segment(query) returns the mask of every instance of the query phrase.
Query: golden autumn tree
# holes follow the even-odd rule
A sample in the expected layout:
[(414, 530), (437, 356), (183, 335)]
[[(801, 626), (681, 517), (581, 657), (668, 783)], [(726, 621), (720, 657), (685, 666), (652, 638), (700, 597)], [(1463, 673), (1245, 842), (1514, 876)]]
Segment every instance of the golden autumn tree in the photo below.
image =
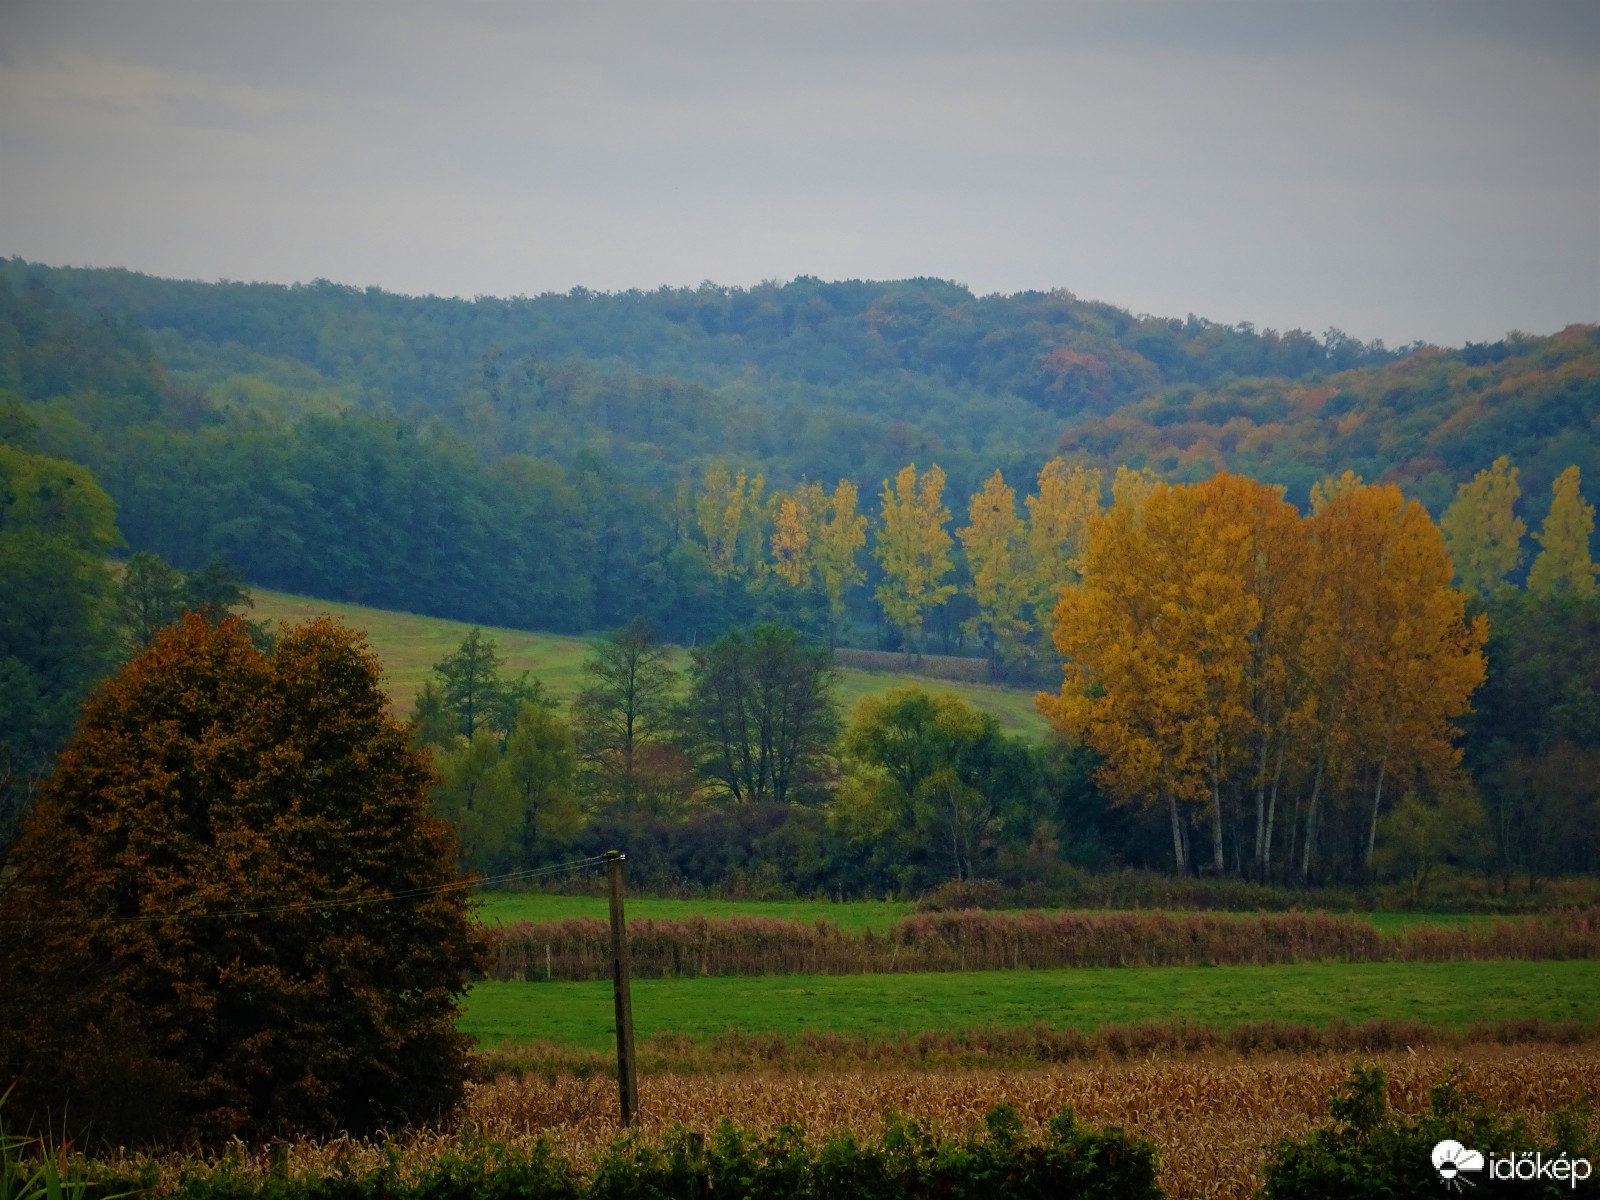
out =
[(1511, 467), (1507, 456), (1501, 456), (1488, 468), (1478, 472), (1472, 481), (1458, 485), (1456, 496), (1440, 520), (1446, 547), (1463, 587), (1483, 595), (1490, 594), (1521, 559), (1521, 540), (1527, 527), (1513, 510), (1520, 493), (1517, 468)]
[(1037, 480), (1038, 492), (1025, 500), (1028, 511), (1027, 548), (1035, 575), (1035, 600), (1042, 618), (1047, 616), (1061, 587), (1074, 583), (1080, 578), (1090, 519), (1099, 513), (1103, 477), (1098, 469), (1067, 465), (1059, 456), (1042, 467)]
[[(1096, 777), (1119, 802), (1168, 809), (1177, 872), (1189, 870), (1186, 824), (1179, 807), (1204, 800), (1207, 794), (1206, 731), (1194, 722), (1204, 703), (1205, 684), (1192, 657), (1185, 654), (1185, 594), (1172, 558), (1173, 547), (1165, 535), (1152, 536), (1133, 505), (1116, 502), (1108, 512), (1090, 520), (1082, 584), (1062, 589), (1054, 613), (1054, 642), (1063, 659), (1064, 681), (1060, 695), (1040, 693), (1037, 706), (1056, 728), (1085, 742), (1104, 758)], [(1172, 490), (1161, 484), (1146, 499), (1153, 499)]]
[(967, 555), (972, 582), (969, 590), (978, 607), (978, 615), (967, 623), (970, 633), (990, 647), (992, 671), (1000, 661), (1020, 658), (1033, 627), (1026, 614), (1034, 592), (1023, 522), (1017, 514), (1014, 489), (1005, 483), (1001, 472), (997, 469), (979, 492), (970, 497), (969, 525), (957, 531)]
[(743, 470), (732, 476), (725, 465), (718, 463), (707, 468), (703, 476), (701, 492), (696, 503), (697, 523), (705, 539), (707, 553), (713, 574), (724, 580), (740, 580), (758, 577), (763, 569), (762, 536), (764, 478), (758, 474), (750, 479)]
[(1324, 816), (1323, 787), (1331, 780), (1351, 807), (1352, 855), (1369, 871), (1384, 795), (1395, 793), (1394, 780), (1440, 779), (1454, 771), (1459, 755), (1453, 746), (1454, 720), (1464, 713), (1485, 671), (1481, 648), (1487, 636), (1486, 618), (1465, 622), (1465, 596), (1450, 586), (1454, 571), (1439, 529), (1418, 502), (1406, 502), (1396, 486), (1350, 484), (1349, 478), (1312, 518), (1318, 573), (1317, 614), (1305, 646), (1317, 692), (1313, 732), (1317, 745), (1317, 767), (1303, 848), (1304, 869), (1308, 871)]
[(470, 1039), (455, 1028), (470, 971), (484, 969), (485, 940), (457, 874), (450, 827), (429, 813), (430, 764), (404, 724), (390, 717), (378, 661), (359, 635), (327, 619), (288, 630), (268, 654), (258, 650), (236, 617), (217, 625), (193, 613), (159, 633), (151, 646), (93, 696), (33, 811), (14, 860), (18, 870), (0, 900), (0, 1078), (21, 1081), (10, 1102), (41, 1127), (63, 1117), (110, 1144), (199, 1144), (292, 1132), (368, 1132), (435, 1116), (459, 1101), (469, 1070)]
[(821, 487), (814, 483), (802, 483), (793, 493), (774, 495), (773, 530), (770, 541), (772, 552), (774, 573), (792, 588), (802, 591), (810, 586), (814, 570), (819, 528), (825, 503)]
[(856, 512), (858, 493), (854, 484), (842, 478), (827, 501), (825, 513), (816, 524), (811, 558), (829, 605), (831, 636), (835, 636), (844, 619), (846, 591), (864, 581), (865, 575), (857, 562), (857, 555), (865, 544), (867, 517)]
[(942, 582), (953, 567), (949, 555), (952, 539), (944, 527), (951, 517), (941, 498), (946, 475), (935, 463), (919, 482), (914, 463), (899, 471), (892, 486), (886, 479), (880, 494), (882, 523), (873, 552), (883, 566), (886, 581), (876, 589), (876, 597), (890, 621), (906, 632), (909, 648), (919, 647), (924, 615), (956, 592), (955, 586)]
[(1132, 469), (1123, 464), (1117, 468), (1111, 486), (1113, 502), (1121, 504), (1130, 512), (1136, 521), (1140, 518), (1145, 500), (1154, 490), (1158, 482), (1154, 472), (1147, 468)]
[(1551, 509), (1536, 537), (1542, 548), (1529, 573), (1527, 585), (1529, 591), (1542, 594), (1564, 593), (1577, 597), (1588, 597), (1594, 594), (1597, 569), (1590, 556), (1590, 541), (1593, 533), (1595, 509), (1581, 497), (1579, 468), (1575, 465), (1567, 468), (1554, 482)]
[(1248, 794), (1254, 797), (1257, 873), (1270, 873), (1279, 788), (1288, 777), (1296, 794), (1289, 844), (1300, 831), (1306, 873), (1330, 814), (1336, 815), (1352, 869), (1370, 869), (1375, 831), (1387, 797), (1430, 787), (1442, 796), (1459, 783), (1454, 724), (1483, 675), (1484, 621), (1467, 623), (1440, 532), (1419, 504), (1407, 504), (1394, 487), (1368, 488), (1348, 474), (1313, 490), (1317, 511), (1307, 520), (1283, 500), (1281, 489), (1229, 474), (1179, 488), (1157, 483), (1143, 498), (1141, 510), (1121, 501), (1091, 523), (1082, 583), (1063, 590), (1055, 612), (1055, 642), (1065, 661), (1062, 692), (1039, 697), (1039, 709), (1059, 728), (1083, 740), (1103, 757), (1099, 780), (1119, 800), (1168, 810), (1178, 870), (1190, 865), (1185, 813), (1209, 815), (1213, 869), (1222, 872), (1226, 808)]
[[(1241, 719), (1237, 709), (1233, 710), (1241, 745), (1230, 755), (1242, 770), (1242, 783), (1253, 794), (1255, 826), (1254, 862), (1259, 879), (1270, 875), (1280, 784), (1307, 710), (1310, 681), (1302, 650), (1313, 615), (1311, 602), (1313, 581), (1309, 532), (1295, 507), (1284, 499), (1283, 489), (1240, 476), (1223, 474), (1194, 487), (1200, 497), (1202, 530), (1243, 531), (1246, 539), (1240, 582), (1256, 622), (1244, 632), (1249, 646), (1243, 676), (1239, 681), (1248, 715)], [(1220, 789), (1212, 805), (1214, 821), (1221, 815)], [(1220, 828), (1213, 823), (1214, 846), (1221, 843)]]

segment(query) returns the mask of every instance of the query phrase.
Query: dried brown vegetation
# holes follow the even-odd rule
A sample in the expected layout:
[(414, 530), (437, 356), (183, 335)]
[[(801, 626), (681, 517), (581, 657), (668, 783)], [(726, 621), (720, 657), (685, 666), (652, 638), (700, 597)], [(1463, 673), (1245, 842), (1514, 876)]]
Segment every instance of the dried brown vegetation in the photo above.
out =
[[(691, 977), (700, 975), (847, 974), (1061, 967), (1211, 965), (1331, 962), (1572, 959), (1600, 957), (1600, 910), (1590, 908), (1462, 925), (1417, 924), (1391, 935), (1358, 918), (1299, 913), (1209, 914), (948, 911), (916, 914), (898, 922), (887, 934), (842, 932), (834, 923), (743, 917), (629, 921), (630, 950), (635, 977)], [(498, 930), (495, 979), (597, 980), (609, 977), (609, 926), (593, 917), (534, 923), (522, 922)]]
[[(1169, 1197), (1244, 1200), (1258, 1188), (1265, 1144), (1302, 1133), (1327, 1118), (1327, 1095), (1347, 1077), (1352, 1058), (1343, 1054), (1277, 1054), (1246, 1059), (1225, 1052), (1129, 1061), (1103, 1060), (1024, 1070), (769, 1072), (705, 1076), (657, 1074), (641, 1080), (640, 1131), (653, 1138), (677, 1123), (707, 1133), (724, 1117), (767, 1133), (786, 1123), (801, 1125), (814, 1135), (845, 1128), (864, 1138), (877, 1135), (891, 1112), (931, 1124), (956, 1137), (973, 1130), (992, 1104), (1016, 1105), (1032, 1132), (1065, 1107), (1093, 1125), (1119, 1125), (1155, 1140), (1161, 1151), (1161, 1183)], [(1583, 1100), (1600, 1101), (1600, 1046), (1593, 1042), (1567, 1047), (1472, 1046), (1446, 1051), (1426, 1049), (1361, 1056), (1384, 1066), (1390, 1105), (1411, 1116), (1427, 1111), (1428, 1090), (1453, 1064), (1461, 1065), (1463, 1084), (1504, 1115), (1524, 1117), (1541, 1134), (1552, 1114)], [(581, 1163), (591, 1162), (618, 1134), (615, 1083), (607, 1075), (549, 1080), (531, 1073), (473, 1087), (458, 1130), (418, 1132), (397, 1145), (399, 1170), (408, 1173), (467, 1141), (486, 1138), (526, 1147), (542, 1136)], [(357, 1171), (382, 1167), (388, 1147), (378, 1142), (343, 1140), (297, 1144), (290, 1153), (290, 1170)], [(270, 1169), (264, 1152), (239, 1147), (234, 1154), (256, 1170)], [(176, 1158), (159, 1164), (169, 1183), (183, 1166)]]
[[(638, 1043), (638, 1069), (645, 1074), (720, 1074), (732, 1072), (856, 1072), (864, 1070), (931, 1071), (1032, 1068), (1089, 1061), (1139, 1060), (1160, 1057), (1226, 1054), (1241, 1057), (1281, 1054), (1317, 1055), (1428, 1050), (1439, 1054), (1491, 1046), (1590, 1047), (1600, 1043), (1600, 1024), (1522, 1019), (1475, 1023), (1465, 1028), (1387, 1019), (1314, 1025), (1272, 1021), (1242, 1022), (1222, 1030), (1200, 1023), (1150, 1021), (1124, 1025), (1105, 1025), (1091, 1032), (1040, 1025), (861, 1036), (809, 1030), (794, 1036), (729, 1031), (704, 1039), (669, 1033), (652, 1035)], [(608, 1076), (615, 1070), (615, 1055), (550, 1042), (504, 1043), (479, 1056), (482, 1079), (536, 1074), (546, 1078)]]

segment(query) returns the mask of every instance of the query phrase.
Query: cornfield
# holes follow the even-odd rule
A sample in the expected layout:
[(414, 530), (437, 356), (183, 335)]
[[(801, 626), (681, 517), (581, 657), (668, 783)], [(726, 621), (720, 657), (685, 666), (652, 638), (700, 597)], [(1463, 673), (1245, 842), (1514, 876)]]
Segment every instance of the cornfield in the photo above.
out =
[[(1427, 1049), (1435, 1053), (1461, 1053), (1468, 1048), (1492, 1046), (1590, 1046), (1600, 1042), (1600, 1025), (1521, 1018), (1507, 1021), (1478, 1022), (1466, 1027), (1387, 1019), (1317, 1025), (1273, 1021), (1242, 1022), (1221, 1030), (1201, 1023), (1150, 1021), (1124, 1025), (1105, 1025), (1092, 1032), (1043, 1025), (864, 1036), (807, 1030), (794, 1036), (729, 1031), (703, 1039), (663, 1032), (639, 1041), (636, 1062), (644, 1074), (722, 1074), (732, 1072), (858, 1072), (863, 1070), (930, 1071), (1033, 1068), (1082, 1062), (1221, 1053), (1233, 1056), (1367, 1054)], [(506, 1043), (481, 1054), (481, 1073), (486, 1079), (537, 1074), (544, 1077), (610, 1075), (615, 1069), (614, 1055), (553, 1042)]]
[[(785, 1124), (802, 1126), (814, 1136), (845, 1128), (864, 1138), (879, 1135), (889, 1114), (899, 1114), (959, 1137), (975, 1129), (990, 1106), (1014, 1104), (1034, 1137), (1048, 1118), (1068, 1107), (1092, 1126), (1118, 1125), (1153, 1140), (1161, 1150), (1161, 1183), (1168, 1197), (1244, 1200), (1258, 1188), (1267, 1144), (1301, 1134), (1327, 1118), (1327, 1095), (1347, 1077), (1352, 1057), (1338, 1054), (1278, 1054), (1242, 1059), (1226, 1052), (1120, 1061), (1101, 1060), (1025, 1070), (759, 1072), (712, 1075), (658, 1074), (641, 1077), (640, 1131), (653, 1139), (677, 1124), (708, 1134), (723, 1117), (766, 1134)], [(607, 1074), (550, 1079), (529, 1073), (477, 1085), (458, 1128), (419, 1131), (396, 1143), (341, 1140), (293, 1145), (287, 1166), (290, 1171), (359, 1172), (380, 1169), (393, 1151), (396, 1169), (411, 1175), (440, 1155), (488, 1139), (526, 1148), (542, 1137), (580, 1164), (590, 1164), (618, 1134), (616, 1086)], [(1592, 1042), (1568, 1047), (1469, 1046), (1452, 1052), (1417, 1048), (1361, 1057), (1384, 1066), (1390, 1105), (1409, 1116), (1426, 1111), (1429, 1090), (1451, 1066), (1460, 1065), (1462, 1084), (1504, 1115), (1525, 1118), (1537, 1135), (1546, 1132), (1551, 1114), (1586, 1100), (1600, 1109), (1600, 1049)], [(223, 1157), (235, 1167), (267, 1173), (272, 1167), (265, 1149), (237, 1145)], [(173, 1156), (144, 1166), (169, 1184), (182, 1172), (205, 1168), (192, 1160)], [(107, 1165), (135, 1170), (140, 1164), (124, 1158)], [(1600, 1117), (1589, 1113), (1590, 1134)]]
[[(629, 921), (628, 928), (633, 975), (643, 978), (713, 975), (848, 974), (1036, 968), (1513, 959), (1528, 960), (1600, 957), (1600, 910), (1591, 908), (1457, 926), (1417, 924), (1390, 935), (1361, 920), (1316, 913), (1209, 914), (1024, 912), (1015, 914), (969, 911), (913, 914), (885, 933), (846, 933), (832, 923), (745, 917)], [(497, 931), (494, 978), (504, 980), (600, 980), (610, 975), (609, 925), (593, 917), (510, 925)]]

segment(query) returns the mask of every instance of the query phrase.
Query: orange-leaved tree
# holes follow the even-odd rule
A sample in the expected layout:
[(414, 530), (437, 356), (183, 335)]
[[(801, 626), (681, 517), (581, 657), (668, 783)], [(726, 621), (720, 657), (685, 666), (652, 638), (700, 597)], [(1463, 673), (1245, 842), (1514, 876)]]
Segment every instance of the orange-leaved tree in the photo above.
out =
[(324, 619), (287, 631), (270, 654), (260, 653), (237, 618), (213, 626), (191, 613), (93, 696), (32, 814), (15, 858), (20, 870), (0, 899), (0, 1077), (19, 1082), (12, 1103), (39, 1125), (66, 1120), (111, 1144), (199, 1144), (292, 1131), (370, 1131), (445, 1111), (461, 1098), (471, 1040), (455, 1029), (469, 972), (482, 964), (485, 947), (458, 882), (449, 827), (428, 813), (431, 766), (388, 710), (378, 662), (359, 634)]

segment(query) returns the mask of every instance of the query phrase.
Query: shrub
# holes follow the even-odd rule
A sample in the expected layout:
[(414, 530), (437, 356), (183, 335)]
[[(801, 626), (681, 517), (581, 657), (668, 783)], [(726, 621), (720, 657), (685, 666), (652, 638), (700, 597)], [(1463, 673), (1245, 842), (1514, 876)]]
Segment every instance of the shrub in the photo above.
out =
[(171, 1200), (699, 1200), (716, 1195), (752, 1200), (919, 1200), (924, 1197), (990, 1196), (1010, 1200), (1160, 1200), (1155, 1146), (1118, 1128), (1095, 1129), (1077, 1122), (1069, 1109), (1053, 1119), (1036, 1142), (1027, 1135), (1016, 1109), (999, 1105), (986, 1115), (984, 1132), (961, 1141), (948, 1140), (914, 1121), (892, 1120), (881, 1136), (865, 1143), (844, 1132), (814, 1143), (800, 1129), (785, 1126), (766, 1138), (724, 1120), (710, 1137), (679, 1127), (656, 1139), (629, 1134), (612, 1143), (589, 1173), (580, 1170), (541, 1141), (529, 1152), (484, 1142), (439, 1157), (414, 1178), (407, 1179), (393, 1166), (365, 1173), (307, 1174), (285, 1180), (233, 1168), (186, 1172)]
[(370, 1130), (391, 1122), (431, 1116), (457, 1102), (467, 1076), (469, 1040), (454, 1028), (467, 975), (486, 949), (457, 883), (449, 828), (427, 814), (428, 761), (410, 747), (407, 728), (388, 717), (376, 659), (353, 632), (326, 620), (288, 631), (270, 655), (258, 651), (237, 619), (213, 627), (192, 616), (167, 630), (90, 702), (17, 848), (20, 874), (0, 899), (0, 1084), (16, 1078), (19, 1116), (39, 1128), (66, 1119), (113, 1144), (184, 1143), (293, 1131)]
[[(1381, 1067), (1356, 1065), (1343, 1089), (1330, 1097), (1331, 1124), (1298, 1139), (1284, 1139), (1269, 1149), (1261, 1200), (1325, 1200), (1332, 1195), (1353, 1200), (1397, 1200), (1440, 1196), (1442, 1179), (1431, 1158), (1435, 1146), (1448, 1138), (1480, 1153), (1487, 1165), (1494, 1158), (1524, 1151), (1586, 1159), (1593, 1165), (1598, 1147), (1584, 1142), (1583, 1122), (1569, 1113), (1555, 1123), (1558, 1146), (1536, 1146), (1521, 1118), (1507, 1122), (1462, 1088), (1453, 1072), (1430, 1091), (1430, 1113), (1414, 1120), (1391, 1113), (1387, 1106), (1387, 1080)], [(1486, 1184), (1484, 1194), (1499, 1197), (1569, 1196), (1576, 1190), (1571, 1180), (1491, 1181), (1488, 1169), (1461, 1178), (1468, 1185)]]

